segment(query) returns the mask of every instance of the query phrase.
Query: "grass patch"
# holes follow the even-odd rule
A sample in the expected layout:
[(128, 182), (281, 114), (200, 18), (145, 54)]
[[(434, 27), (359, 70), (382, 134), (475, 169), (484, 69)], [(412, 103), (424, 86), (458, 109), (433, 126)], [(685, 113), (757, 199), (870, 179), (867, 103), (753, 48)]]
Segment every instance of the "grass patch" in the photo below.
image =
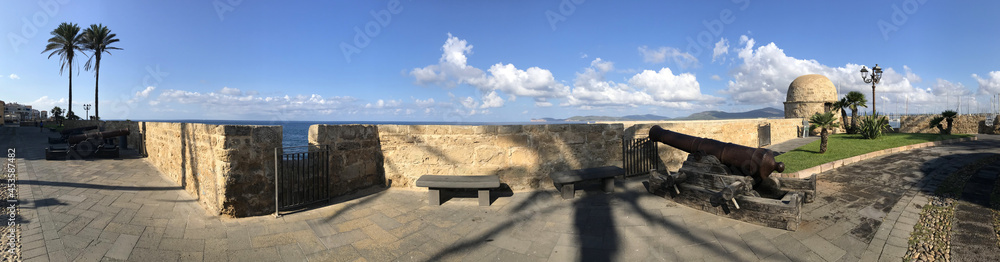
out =
[(864, 139), (860, 134), (837, 134), (829, 136), (828, 151), (824, 154), (819, 154), (820, 139), (776, 157), (776, 161), (784, 162), (786, 167), (785, 173), (792, 173), (837, 160), (848, 158), (880, 150), (921, 143), (967, 137), (972, 137), (973, 135), (960, 134), (952, 135), (928, 134), (891, 133), (874, 140)]

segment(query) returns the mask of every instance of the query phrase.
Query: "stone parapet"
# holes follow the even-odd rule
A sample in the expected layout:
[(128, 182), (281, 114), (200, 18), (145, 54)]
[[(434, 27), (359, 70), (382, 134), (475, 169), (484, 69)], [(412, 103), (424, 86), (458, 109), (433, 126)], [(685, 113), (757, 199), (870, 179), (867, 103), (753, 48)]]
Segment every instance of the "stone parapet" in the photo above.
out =
[[(998, 134), (1000, 130), (1000, 116), (988, 119), (987, 115), (981, 114), (974, 114), (970, 115), (962, 115), (956, 116), (952, 124), (952, 134)], [(939, 133), (938, 128), (929, 126), (931, 119), (940, 115), (936, 114), (934, 115), (910, 115), (901, 117), (900, 133)], [(942, 126), (947, 128), (947, 123), (942, 120)], [(993, 126), (987, 126), (985, 121), (990, 121)]]

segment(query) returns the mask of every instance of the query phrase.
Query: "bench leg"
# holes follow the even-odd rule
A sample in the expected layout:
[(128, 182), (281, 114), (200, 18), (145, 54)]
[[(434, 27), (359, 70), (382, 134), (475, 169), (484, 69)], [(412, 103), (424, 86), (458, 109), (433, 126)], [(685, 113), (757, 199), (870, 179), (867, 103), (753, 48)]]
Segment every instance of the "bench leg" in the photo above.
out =
[(568, 183), (566, 184), (562, 184), (561, 186), (561, 190), (562, 198), (565, 199), (573, 199), (575, 194), (574, 183)]
[(490, 190), (488, 189), (479, 189), (478, 192), (478, 196), (479, 206), (490, 206)]
[(428, 205), (433, 206), (437, 206), (441, 205), (441, 201), (442, 199), (440, 190), (435, 188), (429, 188), (428, 195)]
[(602, 180), (603, 188), (604, 192), (609, 193), (613, 193), (614, 191), (614, 178), (612, 177), (608, 178), (603, 178)]

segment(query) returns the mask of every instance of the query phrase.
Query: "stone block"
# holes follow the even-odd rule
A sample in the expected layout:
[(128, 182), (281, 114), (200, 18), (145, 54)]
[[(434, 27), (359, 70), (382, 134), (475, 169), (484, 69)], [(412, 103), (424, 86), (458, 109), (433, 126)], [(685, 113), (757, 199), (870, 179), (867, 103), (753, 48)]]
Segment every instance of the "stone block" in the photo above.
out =
[(499, 125), (501, 126), (497, 126), (497, 134), (508, 134), (521, 133), (522, 131), (522, 126), (520, 125)]
[(531, 148), (521, 147), (510, 148), (510, 165), (515, 166), (519, 166), (530, 167), (537, 166), (540, 162), (539, 156), (537, 152)]
[(548, 125), (545, 125), (547, 131), (551, 133), (555, 133), (562, 132), (566, 131), (569, 127), (569, 125), (567, 124), (552, 124)]
[(526, 147), (531, 145), (530, 136), (526, 134), (520, 133), (522, 134), (514, 134), (498, 135), (494, 140), (497, 146), (502, 148), (519, 147)]
[(240, 125), (223, 125), (224, 129), (224, 133), (227, 137), (230, 136), (250, 136), (252, 132), (253, 127), (252, 126)]
[(495, 146), (480, 146), (475, 148), (475, 163), (479, 165), (486, 166), (501, 166), (507, 164), (508, 162), (507, 156), (505, 154), (507, 151)]

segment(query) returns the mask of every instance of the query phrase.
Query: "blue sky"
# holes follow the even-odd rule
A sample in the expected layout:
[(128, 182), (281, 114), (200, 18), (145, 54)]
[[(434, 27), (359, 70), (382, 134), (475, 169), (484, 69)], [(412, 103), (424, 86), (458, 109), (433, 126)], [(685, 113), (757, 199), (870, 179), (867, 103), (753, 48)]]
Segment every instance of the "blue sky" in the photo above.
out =
[[(68, 71), (60, 75), (58, 59), (41, 54), (51, 31), (63, 22), (107, 25), (121, 40), (110, 56), (103, 56), (100, 87), (101, 116), (105, 119), (236, 119), (350, 121), (526, 121), (532, 118), (601, 115), (655, 114), (676, 117), (706, 110), (743, 111), (769, 106), (781, 108), (789, 82), (799, 75), (816, 73), (828, 76), (843, 94), (859, 90), (871, 97), (871, 86), (861, 82), (859, 68), (878, 64), (887, 70), (877, 90), (879, 112), (902, 111), (908, 99), (911, 112), (931, 112), (957, 107), (961, 97), (963, 113), (989, 107), (990, 95), (1000, 93), (1000, 33), (999, 2), (914, 0), (879, 1), (458, 1), (238, 1), (94, 1), (44, 0), (40, 1), (3, 1), (0, 15), (0, 100), (30, 104), (43, 109), (67, 106)], [(82, 116), (84, 103), (94, 103), (94, 72), (82, 71), (82, 59), (74, 74), (74, 110)]]

